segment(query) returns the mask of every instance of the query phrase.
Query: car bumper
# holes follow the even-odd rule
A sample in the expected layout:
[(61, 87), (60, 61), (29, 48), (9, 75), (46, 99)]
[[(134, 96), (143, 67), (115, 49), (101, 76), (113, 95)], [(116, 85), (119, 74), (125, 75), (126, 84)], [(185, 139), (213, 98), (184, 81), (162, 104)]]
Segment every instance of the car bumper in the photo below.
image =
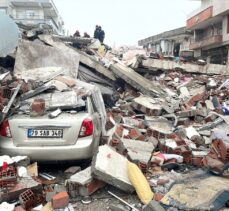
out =
[(1, 137), (0, 140), (0, 155), (19, 156), (19, 155), (24, 156), (28, 156), (31, 160), (42, 161), (52, 161), (77, 160), (88, 159), (92, 158), (97, 148), (98, 144), (99, 141), (93, 141), (91, 137), (87, 138), (88, 137), (78, 139), (77, 143), (75, 145), (63, 146), (37, 146), (35, 147), (15, 146), (12, 139)]

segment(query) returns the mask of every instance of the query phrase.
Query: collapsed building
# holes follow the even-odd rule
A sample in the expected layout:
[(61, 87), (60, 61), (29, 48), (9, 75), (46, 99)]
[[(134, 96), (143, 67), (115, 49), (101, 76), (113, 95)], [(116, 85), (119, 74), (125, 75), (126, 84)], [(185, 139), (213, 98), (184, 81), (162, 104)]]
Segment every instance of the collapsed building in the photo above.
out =
[[(170, 60), (138, 56), (131, 58), (127, 61), (122, 61), (111, 50), (105, 51), (98, 41), (93, 39), (56, 36), (32, 32), (33, 36), (27, 36), (20, 40), (15, 54), (11, 55), (11, 67), (1, 67), (1, 112), (3, 120), (20, 111), (31, 117), (31, 111), (43, 116), (45, 112), (52, 113), (58, 106), (62, 112), (68, 112), (64, 108), (68, 102), (65, 91), (66, 87), (73, 92), (77, 92), (77, 102), (81, 102), (82, 97), (89, 93), (93, 95), (102, 119), (104, 129), (101, 144), (94, 155), (90, 164), (85, 168), (74, 167), (66, 170), (63, 184), (59, 184), (56, 177), (46, 173), (38, 172), (37, 163), (31, 163), (29, 156), (10, 157), (6, 155), (0, 156), (0, 208), (13, 211), (14, 209), (35, 210), (74, 210), (74, 206), (79, 207), (81, 202), (85, 205), (84, 209), (98, 199), (89, 199), (100, 190), (104, 190), (106, 194), (116, 199), (124, 210), (218, 210), (228, 206), (229, 198), (229, 183), (228, 176), (229, 150), (228, 133), (229, 129), (228, 82), (228, 67), (224, 65), (219, 65), (188, 62), (175, 62)], [(47, 102), (48, 108), (39, 105), (42, 109), (29, 110), (33, 102), (35, 95)], [(50, 91), (54, 93), (61, 93), (60, 101), (55, 101), (58, 105), (52, 107), (49, 96)], [(136, 199), (135, 204), (129, 203), (128, 197), (137, 195), (140, 200)], [(62, 83), (48, 83), (54, 79), (58, 81), (59, 75)], [(109, 202), (107, 206), (112, 210), (118, 209)], [(115, 188), (117, 194), (110, 191), (110, 187)], [(2, 130), (7, 135), (7, 130)], [(54, 114), (52, 118), (58, 118)]]

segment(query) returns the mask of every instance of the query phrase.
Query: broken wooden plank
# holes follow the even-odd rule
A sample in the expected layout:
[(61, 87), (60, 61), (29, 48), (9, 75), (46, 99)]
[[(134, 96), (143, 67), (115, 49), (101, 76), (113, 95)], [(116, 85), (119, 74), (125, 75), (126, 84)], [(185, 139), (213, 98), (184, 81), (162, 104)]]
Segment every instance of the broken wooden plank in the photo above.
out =
[(198, 73), (211, 75), (215, 74), (222, 75), (229, 75), (229, 69), (228, 65), (208, 64), (204, 65), (200, 65), (188, 63), (184, 63), (172, 61), (155, 59), (149, 59), (143, 60), (141, 66), (143, 66), (145, 68), (153, 70), (159, 70), (157, 69), (163, 70), (167, 70), (180, 69), (186, 72), (191, 73)]

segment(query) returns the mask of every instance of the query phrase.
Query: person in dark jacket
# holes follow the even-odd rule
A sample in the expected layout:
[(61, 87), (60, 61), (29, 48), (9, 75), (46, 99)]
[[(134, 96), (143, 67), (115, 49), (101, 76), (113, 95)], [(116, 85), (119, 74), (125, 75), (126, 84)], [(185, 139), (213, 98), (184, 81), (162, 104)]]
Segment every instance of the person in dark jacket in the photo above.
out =
[(104, 41), (105, 35), (104, 29), (103, 31), (101, 26), (99, 26), (98, 29), (98, 38), (101, 43), (105, 42)]
[(94, 38), (97, 39), (99, 38), (99, 26), (97, 24), (94, 32)]

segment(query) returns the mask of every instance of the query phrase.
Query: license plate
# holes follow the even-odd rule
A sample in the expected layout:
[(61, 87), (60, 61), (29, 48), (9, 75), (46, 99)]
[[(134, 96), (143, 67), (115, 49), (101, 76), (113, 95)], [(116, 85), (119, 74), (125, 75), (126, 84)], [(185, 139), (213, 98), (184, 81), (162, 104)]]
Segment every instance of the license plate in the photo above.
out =
[(61, 129), (56, 129), (52, 130), (52, 129), (47, 130), (43, 129), (28, 129), (28, 134), (27, 134), (29, 138), (62, 138), (63, 136), (63, 130)]

